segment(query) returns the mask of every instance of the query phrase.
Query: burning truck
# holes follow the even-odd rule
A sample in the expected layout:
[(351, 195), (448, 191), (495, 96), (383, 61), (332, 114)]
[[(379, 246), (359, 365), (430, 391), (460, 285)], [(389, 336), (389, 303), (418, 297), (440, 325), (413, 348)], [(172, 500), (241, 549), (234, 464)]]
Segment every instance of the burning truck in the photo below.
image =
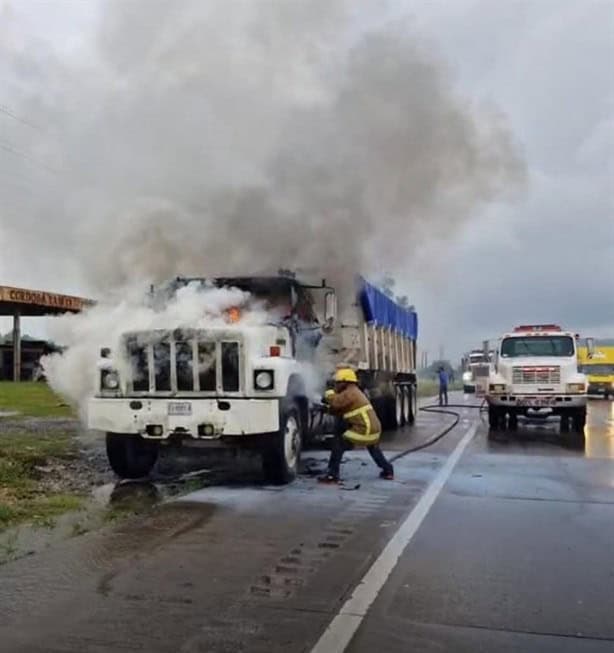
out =
[(102, 348), (96, 372), (96, 391), (88, 405), (88, 427), (105, 432), (107, 453), (111, 468), (122, 478), (146, 477), (155, 464), (161, 447), (212, 447), (255, 450), (260, 454), (266, 480), (286, 484), (296, 477), (303, 445), (331, 433), (332, 425), (319, 400), (326, 381), (340, 363), (354, 367), (386, 430), (413, 423), (417, 412), (416, 363), (417, 314), (411, 309), (403, 308), (361, 277), (350, 291), (339, 293), (325, 281), (311, 285), (286, 272), (274, 277), (180, 278), (150, 292), (151, 305), (159, 310), (183, 287), (241, 290), (247, 301), (224, 310), (224, 319), (189, 327), (125, 332), (116, 350)]

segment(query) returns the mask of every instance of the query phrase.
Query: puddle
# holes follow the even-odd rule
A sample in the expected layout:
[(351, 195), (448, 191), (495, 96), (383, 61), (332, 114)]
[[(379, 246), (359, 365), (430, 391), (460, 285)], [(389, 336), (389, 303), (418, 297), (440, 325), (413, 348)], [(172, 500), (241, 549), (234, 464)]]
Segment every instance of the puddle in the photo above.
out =
[(107, 483), (94, 488), (90, 496), (79, 510), (65, 513), (46, 525), (23, 524), (0, 532), (0, 565), (22, 557), (35, 554), (64, 541), (98, 530), (131, 516), (147, 513), (159, 504), (206, 487), (211, 483), (209, 470), (192, 471), (178, 478), (132, 481), (121, 481), (117, 483)]
[(52, 523), (44, 525), (23, 524), (0, 532), (0, 565), (22, 557), (38, 553), (56, 544), (100, 528), (106, 523), (105, 516), (106, 511), (103, 507), (93, 510), (86, 504), (82, 509), (66, 513), (54, 519)]
[[(76, 537), (84, 536), (88, 533), (110, 527), (131, 516), (147, 514), (157, 506), (163, 504), (171, 505), (175, 499), (209, 488), (217, 503), (223, 493), (243, 502), (253, 495), (246, 491), (250, 488), (258, 490), (257, 496), (260, 501), (262, 490), (281, 491), (280, 487), (263, 485), (260, 462), (253, 457), (237, 458), (221, 457), (217, 459), (176, 456), (159, 464), (157, 474), (150, 480), (127, 480), (115, 483), (102, 483), (93, 488), (90, 495), (79, 510), (63, 514), (46, 525), (23, 524), (0, 532), (0, 565), (25, 556), (32, 555)], [(187, 502), (196, 502), (200, 505), (211, 498), (205, 492), (203, 496), (191, 497)]]

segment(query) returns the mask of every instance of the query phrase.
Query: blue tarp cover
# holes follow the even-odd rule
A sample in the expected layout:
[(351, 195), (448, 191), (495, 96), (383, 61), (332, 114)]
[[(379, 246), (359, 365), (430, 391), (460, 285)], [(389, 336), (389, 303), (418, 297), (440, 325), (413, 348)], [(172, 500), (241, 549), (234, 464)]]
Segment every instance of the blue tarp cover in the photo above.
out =
[(417, 340), (418, 324), (418, 318), (417, 313), (402, 307), (397, 304), (380, 290), (361, 278), (359, 292), (359, 298), (366, 321), (370, 323), (375, 323), (379, 326), (391, 327), (402, 333), (413, 340)]

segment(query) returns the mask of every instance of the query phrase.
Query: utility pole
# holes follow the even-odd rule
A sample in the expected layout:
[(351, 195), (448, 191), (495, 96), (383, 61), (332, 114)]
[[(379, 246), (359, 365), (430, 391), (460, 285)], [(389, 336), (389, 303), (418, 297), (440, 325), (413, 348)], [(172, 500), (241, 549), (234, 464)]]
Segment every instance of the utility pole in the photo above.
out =
[(21, 315), (19, 310), (15, 310), (13, 318), (13, 378), (15, 382), (19, 382), (21, 379), (21, 325), (20, 321)]

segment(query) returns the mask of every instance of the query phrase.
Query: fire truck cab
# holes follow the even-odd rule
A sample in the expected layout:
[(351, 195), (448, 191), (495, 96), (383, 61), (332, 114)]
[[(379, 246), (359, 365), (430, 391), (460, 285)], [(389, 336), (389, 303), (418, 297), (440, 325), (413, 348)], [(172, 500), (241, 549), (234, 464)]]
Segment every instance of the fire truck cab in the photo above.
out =
[(561, 433), (571, 433), (570, 438), (577, 444), (584, 444), (584, 431), (587, 407), (587, 377), (578, 371), (577, 354), (577, 337), (574, 333), (562, 330), (557, 324), (541, 325), (522, 325), (503, 335), (498, 341), (493, 368), (489, 380), (486, 398), (489, 412), (489, 424), (492, 429), (502, 428), (517, 429), (518, 415), (546, 417), (552, 415), (561, 416)]

